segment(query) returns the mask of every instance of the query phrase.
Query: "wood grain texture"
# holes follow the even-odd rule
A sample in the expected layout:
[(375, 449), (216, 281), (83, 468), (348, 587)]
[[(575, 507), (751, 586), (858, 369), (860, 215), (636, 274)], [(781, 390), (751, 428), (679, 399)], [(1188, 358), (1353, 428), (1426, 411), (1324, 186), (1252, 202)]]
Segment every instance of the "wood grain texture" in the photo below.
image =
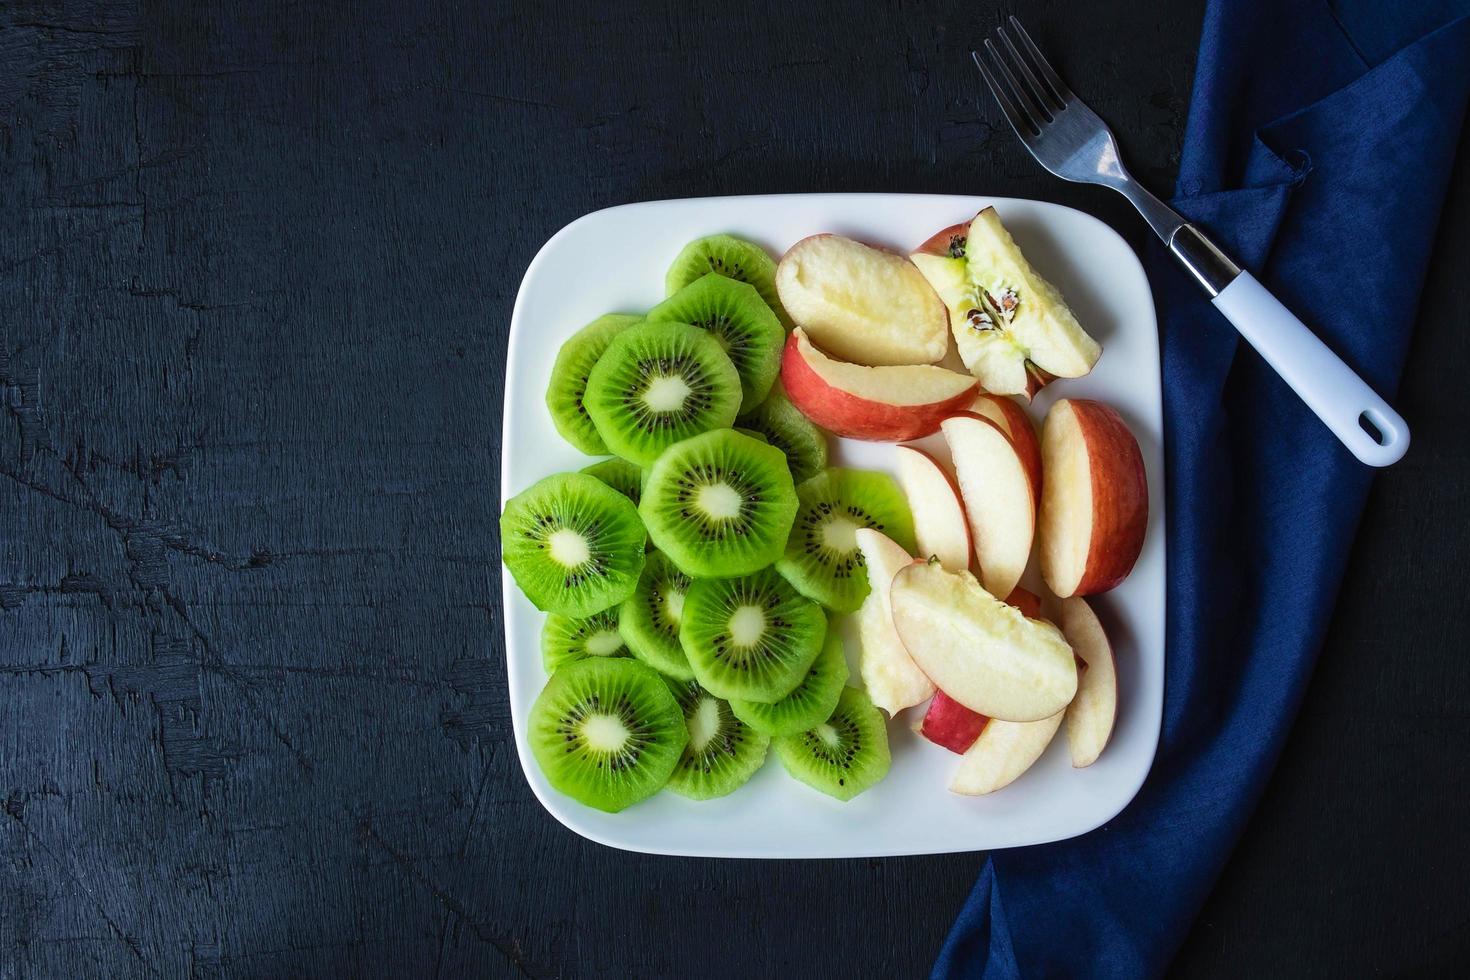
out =
[[(622, 854), (579, 840), (543, 813), (519, 774), (505, 701), (496, 530), (500, 394), (509, 310), (525, 264), (552, 232), (585, 211), (634, 200), (711, 194), (856, 190), (980, 192), (1045, 198), (1091, 210), (1141, 244), (1143, 229), (1120, 198), (1054, 180), (1035, 168), (981, 97), (964, 52), (1009, 9), (990, 2), (809, 5), (338, 3), (35, 0), (0, 7), (0, 817), (0, 977), (919, 975), (925, 971), (980, 866), (982, 855), (825, 863), (692, 861)], [(1380, 481), (1330, 649), (1276, 786), (1179, 963), (1181, 976), (1262, 974), (1283, 963), (1305, 976), (1450, 963), (1465, 949), (1466, 799), (1453, 779), (1470, 678), (1458, 645), (1463, 603), (1439, 596), (1436, 569), (1464, 562), (1465, 399), (1451, 364), (1464, 362), (1463, 318), (1467, 199), (1457, 194), (1458, 228), (1445, 231), (1403, 407), (1417, 429), (1409, 460)], [(1048, 0), (1018, 11), (1122, 138), (1135, 172), (1162, 190), (1175, 170), (1202, 4), (1083, 6)]]

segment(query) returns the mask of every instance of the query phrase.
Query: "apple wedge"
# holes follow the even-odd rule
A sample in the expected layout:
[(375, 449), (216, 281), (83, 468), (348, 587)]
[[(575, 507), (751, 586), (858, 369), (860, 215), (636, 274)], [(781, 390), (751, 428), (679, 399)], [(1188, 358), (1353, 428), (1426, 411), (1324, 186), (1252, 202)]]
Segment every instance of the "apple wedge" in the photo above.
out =
[(949, 785), (951, 792), (966, 795), (986, 795), (1007, 786), (1024, 773), (1040, 758), (1054, 737), (1064, 717), (1060, 711), (1044, 719), (1028, 722), (1011, 722), (990, 720), (964, 755)]
[(914, 662), (894, 627), (890, 607), (890, 587), (898, 571), (912, 563), (913, 559), (903, 548), (882, 533), (870, 528), (860, 528), (854, 533), (865, 562), (871, 590), (856, 614), (860, 644), (860, 674), (872, 702), (891, 716), (904, 709), (920, 703), (935, 693), (933, 684)]
[(1042, 470), (1040, 445), (1036, 430), (1024, 408), (1011, 397), (981, 392), (976, 398), (969, 411), (986, 418), (996, 424), (1012, 442), (1031, 476), (1034, 486), (1040, 489), (1042, 482)]
[(1028, 563), (1035, 529), (1037, 508), (1041, 492), (1035, 471), (1028, 467), (1013, 443), (996, 423), (974, 413), (963, 413), (945, 419), (940, 427), (951, 453), (971, 533), (981, 581), (991, 596), (1008, 596), (1015, 589)]
[(781, 380), (788, 397), (812, 422), (840, 436), (875, 441), (904, 441), (934, 434), (944, 418), (972, 404), (976, 391), (975, 378), (932, 365), (871, 367), (834, 360), (815, 347), (801, 327), (790, 334), (782, 357)]
[(1077, 694), (1065, 713), (1066, 730), (1073, 767), (1084, 768), (1095, 762), (1108, 742), (1114, 727), (1117, 709), (1117, 689), (1115, 663), (1110, 642), (1100, 622), (1088, 603), (1081, 596), (1061, 600), (1061, 627), (1064, 635), (1083, 664), (1080, 674)]
[(910, 446), (899, 446), (896, 451), (898, 456), (897, 475), (910, 507), (913, 518), (916, 543), (920, 557), (936, 557), (944, 567), (952, 569), (969, 568), (972, 548), (970, 530), (961, 501), (959, 488), (931, 454)]
[(1032, 619), (986, 592), (968, 571), (946, 571), (937, 561), (918, 561), (898, 571), (891, 585), (890, 603), (895, 630), (916, 665), (951, 698), (980, 715), (1008, 721), (1037, 721), (1062, 711), (1074, 697), (1078, 680), (1074, 654), (1061, 632), (1048, 622)]
[(981, 734), (989, 719), (967, 708), (951, 698), (942, 691), (936, 691), (922, 720), (915, 730), (927, 740), (957, 754), (963, 754)]
[(785, 310), (821, 346), (839, 357), (870, 366), (926, 364), (940, 361), (947, 353), (950, 330), (947, 309), (918, 269), (905, 257), (832, 234), (818, 234), (799, 241), (782, 258), (776, 271), (776, 287)]
[(984, 389), (995, 394), (1021, 394), (1029, 398), (1053, 377), (1078, 377), (1091, 371), (1102, 350), (1080, 325), (1058, 291), (1031, 266), (1001, 222), (994, 208), (985, 208), (964, 228), (956, 224), (935, 234), (909, 256), (945, 304), (958, 351), (967, 368), (979, 378)]
[(1116, 411), (1099, 401), (1062, 399), (1054, 404), (1045, 419), (1041, 441), (1044, 478), (1039, 523), (1041, 573), (1051, 591), (1060, 598), (1104, 592), (1119, 585), (1131, 571), (1141, 552), (1148, 520), (1148, 491), (1142, 455), (1138, 443)]

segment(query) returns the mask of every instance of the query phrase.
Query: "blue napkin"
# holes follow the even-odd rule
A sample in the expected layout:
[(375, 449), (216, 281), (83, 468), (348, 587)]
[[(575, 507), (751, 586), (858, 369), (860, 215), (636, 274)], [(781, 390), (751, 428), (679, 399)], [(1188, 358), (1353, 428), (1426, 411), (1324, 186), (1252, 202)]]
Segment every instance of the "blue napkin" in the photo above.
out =
[[(1152, 773), (1136, 800), (1107, 826), (1080, 839), (992, 854), (933, 968), (935, 977), (1146, 976), (1162, 973), (1182, 941), (1260, 796), (1287, 734), (1324, 635), (1371, 478), (1158, 249), (1150, 258), (1162, 319), (1169, 534), (1168, 642), (1163, 733)], [(1470, 1), (1401, 4), (1395, 0), (1213, 0), (1207, 11), (1175, 206), (1208, 229), (1378, 390), (1391, 398), (1401, 374), (1426, 265), (1470, 92)]]

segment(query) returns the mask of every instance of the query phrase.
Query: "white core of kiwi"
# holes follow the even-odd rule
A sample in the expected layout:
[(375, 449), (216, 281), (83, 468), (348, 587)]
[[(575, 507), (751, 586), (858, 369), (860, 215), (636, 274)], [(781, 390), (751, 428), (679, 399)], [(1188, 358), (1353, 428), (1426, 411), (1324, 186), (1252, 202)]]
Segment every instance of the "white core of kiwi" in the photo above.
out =
[(681, 376), (674, 375), (651, 378), (642, 396), (645, 404), (651, 411), (659, 413), (677, 412), (682, 409), (685, 401), (691, 392), (691, 388)]
[(723, 482), (703, 486), (698, 492), (697, 505), (706, 515), (717, 520), (734, 519), (740, 515), (743, 504), (741, 496), (734, 488)]
[(849, 553), (858, 549), (855, 535), (858, 525), (844, 518), (833, 518), (825, 523), (822, 528), (822, 542), (830, 550), (840, 553)]
[(815, 732), (820, 739), (826, 744), (834, 749), (840, 747), (840, 739), (836, 730), (830, 725), (826, 723), (822, 723), (816, 727)]
[(560, 528), (551, 534), (548, 540), (548, 548), (551, 558), (559, 564), (568, 568), (579, 567), (590, 559), (590, 549), (585, 538), (575, 531), (567, 528)]
[(664, 614), (669, 623), (677, 628), (682, 622), (682, 615), (685, 599), (683, 591), (670, 590), (664, 593), (663, 600)]
[(687, 723), (690, 739), (690, 748), (695, 752), (700, 752), (720, 731), (720, 715), (718, 702), (714, 698), (702, 697), (693, 713), (688, 719)]
[(585, 647), (588, 654), (599, 657), (608, 656), (616, 652), (624, 644), (620, 634), (612, 630), (602, 630), (588, 637)]
[(729, 631), (733, 642), (739, 647), (751, 647), (761, 640), (766, 630), (766, 618), (763, 608), (751, 605), (742, 605), (736, 609), (729, 621)]
[(582, 722), (581, 733), (589, 746), (595, 750), (606, 753), (617, 752), (625, 745), (630, 736), (629, 731), (620, 719), (611, 715), (596, 713), (587, 716)]

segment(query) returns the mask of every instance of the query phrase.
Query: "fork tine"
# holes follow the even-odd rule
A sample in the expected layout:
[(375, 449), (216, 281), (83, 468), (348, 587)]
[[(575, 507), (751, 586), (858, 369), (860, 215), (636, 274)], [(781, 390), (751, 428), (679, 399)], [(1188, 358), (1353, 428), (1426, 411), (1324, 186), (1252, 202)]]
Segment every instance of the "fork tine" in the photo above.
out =
[(1052, 114), (1036, 101), (1028, 89), (1015, 77), (999, 49), (992, 40), (987, 39), (984, 43), (987, 51), (998, 69), (1002, 73), (1016, 95), (1026, 114), (1030, 116), (1036, 129), (1040, 133), (1041, 127), (1052, 120)]
[(1022, 46), (1035, 64), (1042, 77), (1052, 89), (1052, 93), (1063, 106), (1075, 100), (1076, 96), (1061, 79), (1041, 53), (1019, 20), (1013, 14), (1009, 19), (1020, 39)]
[(1039, 81), (1003, 26), (997, 29), (997, 33), (1010, 53), (1013, 66), (1020, 77), (1027, 85), (1028, 92), (1032, 95), (1044, 110), (1053, 115), (1066, 106), (1050, 91), (1048, 87)]
[(992, 95), (1001, 108), (1008, 121), (1017, 135), (1024, 143), (1032, 136), (1039, 132), (1039, 128), (1026, 116), (1017, 109), (999, 83), (986, 67), (978, 51), (971, 50), (972, 57), (981, 73)]

